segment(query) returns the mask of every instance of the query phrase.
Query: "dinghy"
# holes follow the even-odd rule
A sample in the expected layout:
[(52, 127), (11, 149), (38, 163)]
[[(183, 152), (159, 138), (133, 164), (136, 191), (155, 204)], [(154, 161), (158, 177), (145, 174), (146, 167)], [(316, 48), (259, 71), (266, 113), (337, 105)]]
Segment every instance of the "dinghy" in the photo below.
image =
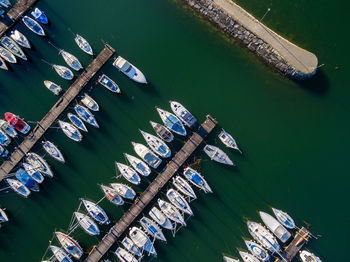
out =
[(136, 227), (132, 227), (129, 232), (129, 236), (135, 244), (136, 245), (140, 248), (144, 249), (146, 251), (150, 254), (156, 255), (157, 254), (153, 244), (149, 238), (141, 229)]
[(73, 55), (67, 52), (62, 49), (58, 51), (60, 52), (59, 53), (63, 58), (69, 67), (70, 67), (76, 71), (78, 71), (83, 68), (82, 65), (78, 59)]
[(119, 247), (118, 247), (116, 251), (113, 253), (118, 257), (119, 261), (128, 262), (138, 262), (138, 260), (130, 253), (124, 249)]
[(176, 176), (172, 181), (173, 185), (182, 193), (187, 196), (192, 198), (195, 199), (197, 198), (195, 193), (191, 186), (183, 178), (179, 176)]
[(46, 142), (42, 142), (42, 145), (45, 151), (52, 157), (62, 163), (65, 163), (65, 160), (61, 152), (53, 143), (49, 141), (44, 141)]
[(166, 143), (159, 138), (155, 136), (141, 130), (139, 130), (150, 148), (158, 155), (164, 158), (167, 158), (171, 156), (171, 152), (170, 148), (166, 145)]
[(174, 229), (173, 225), (170, 221), (158, 208), (154, 207), (149, 211), (149, 213), (150, 217), (161, 226), (166, 229), (172, 230)]
[(91, 97), (85, 93), (84, 92), (84, 96), (81, 100), (82, 103), (89, 109), (93, 111), (99, 111), (99, 106), (97, 102)]
[(224, 152), (219, 148), (215, 146), (211, 145), (206, 145), (203, 150), (211, 159), (217, 162), (228, 165), (235, 166), (235, 165), (225, 152)]
[(187, 167), (183, 172), (183, 174), (190, 183), (201, 189), (206, 193), (213, 193), (213, 192), (207, 182), (200, 174), (200, 173), (193, 169), (189, 167)]
[(117, 93), (121, 93), (121, 91), (119, 87), (114, 81), (104, 74), (98, 78), (98, 82), (103, 86), (110, 90), (111, 91)]
[(120, 206), (124, 204), (124, 201), (120, 195), (119, 195), (117, 190), (113, 188), (107, 186), (101, 185), (100, 186), (106, 197), (110, 202), (118, 206)]
[(274, 236), (263, 226), (259, 223), (254, 222), (250, 221), (247, 221), (248, 230), (252, 237), (257, 241), (265, 248), (269, 251), (273, 253), (278, 252), (280, 252), (280, 248), (279, 244)]
[(76, 104), (78, 105), (75, 105), (74, 109), (77, 114), (82, 120), (91, 125), (97, 128), (99, 128), (99, 126), (95, 118), (91, 112), (86, 107)]
[(156, 107), (158, 113), (165, 126), (171, 130), (175, 133), (184, 136), (186, 136), (186, 130), (181, 121), (173, 114), (167, 111)]
[(79, 260), (83, 254), (83, 250), (79, 244), (78, 242), (68, 235), (65, 234), (61, 232), (55, 232), (55, 234), (57, 238), (64, 250), (74, 258), (74, 259)]
[(131, 183), (136, 185), (140, 184), (141, 180), (140, 176), (137, 173), (134, 169), (124, 164), (117, 162), (115, 162), (115, 164), (122, 176)]
[(35, 153), (29, 152), (31, 153), (27, 153), (26, 161), (33, 166), (36, 170), (45, 175), (46, 175), (51, 178), (53, 177), (53, 173), (48, 163), (42, 157)]
[(143, 217), (140, 219), (140, 223), (144, 230), (149, 234), (155, 238), (166, 242), (166, 239), (160, 227), (152, 220), (146, 217)]
[(100, 233), (100, 231), (96, 223), (87, 215), (83, 214), (79, 212), (74, 212), (74, 216), (76, 217), (77, 221), (82, 228), (90, 235), (99, 235)]
[(1, 56), (0, 59), (0, 68), (4, 70), (8, 70), (8, 68), (3, 58)]
[(62, 88), (58, 85), (50, 81), (46, 80), (44, 80), (44, 84), (46, 88), (56, 95), (59, 95), (62, 90)]
[(4, 146), (8, 146), (10, 144), (11, 140), (3, 130), (0, 130), (0, 145)]
[(93, 55), (93, 51), (90, 45), (87, 41), (86, 39), (85, 39), (81, 36), (77, 34), (76, 33), (75, 39), (74, 39), (76, 43), (79, 47), (81, 50), (90, 55)]
[(132, 200), (135, 198), (136, 194), (134, 190), (129, 186), (125, 184), (119, 183), (110, 183), (111, 187), (115, 189), (119, 195), (123, 197), (124, 198)]
[(6, 215), (5, 210), (0, 208), (0, 223), (8, 222), (9, 220), (7, 214)]
[(31, 192), (30, 191), (23, 183), (15, 179), (11, 179), (9, 178), (5, 180), (11, 188), (12, 189), (17, 193), (22, 196), (26, 198), (30, 195)]
[(237, 144), (234, 138), (228, 133), (223, 129), (222, 130), (218, 136), (222, 143), (228, 147), (236, 150), (242, 154), (242, 153)]
[(25, 162), (21, 165), (23, 165), (23, 167), (28, 174), (30, 176), (38, 183), (42, 183), (44, 180), (44, 178), (42, 174), (34, 167), (32, 165)]
[(162, 160), (149, 149), (145, 146), (144, 145), (139, 143), (131, 142), (132, 146), (133, 146), (134, 150), (138, 156), (142, 159), (150, 166), (155, 169), (161, 164)]
[(8, 154), (9, 153), (7, 149), (0, 145), (0, 157), (6, 157)]
[(294, 221), (291, 216), (281, 210), (273, 208), (272, 209), (272, 210), (276, 217), (279, 222), (286, 227), (290, 229), (292, 229), (296, 228), (295, 222)]
[(15, 31), (11, 31), (10, 36), (13, 40), (17, 42), (20, 46), (30, 49), (31, 47), (30, 43), (26, 36), (19, 31), (17, 30), (13, 30)]
[(64, 79), (68, 80), (72, 80), (74, 76), (73, 72), (68, 68), (64, 66), (53, 64), (52, 66), (59, 76), (63, 78)]
[(45, 36), (45, 32), (43, 28), (42, 28), (40, 24), (33, 19), (27, 16), (24, 16), (22, 19), (23, 22), (26, 26), (28, 28), (33, 32), (38, 35), (43, 36)]
[(81, 130), (85, 132), (89, 132), (88, 131), (85, 125), (81, 119), (77, 116), (71, 113), (68, 113), (67, 116), (73, 125)]
[(166, 127), (158, 123), (151, 121), (150, 122), (150, 123), (152, 126), (158, 137), (162, 139), (164, 141), (169, 143), (173, 141), (174, 137), (170, 130)]
[(190, 207), (188, 203), (182, 195), (173, 189), (169, 189), (166, 194), (167, 197), (170, 202), (177, 208), (187, 214), (191, 216), (193, 216), (193, 212)]
[(168, 202), (158, 199), (158, 204), (161, 210), (164, 214), (167, 217), (171, 220), (184, 226), (186, 226), (186, 223), (183, 216), (176, 207)]
[(18, 131), (22, 133), (22, 134), (26, 134), (30, 131), (30, 127), (24, 120), (13, 114), (9, 112), (8, 112), (4, 114), (5, 118), (6, 121), (13, 127)]
[(13, 138), (17, 137), (17, 133), (18, 134), (14, 128), (6, 121), (2, 119), (0, 119), (0, 128), (9, 136)]
[(82, 136), (78, 129), (70, 123), (59, 120), (58, 121), (59, 125), (62, 130), (66, 136), (67, 136), (71, 139), (77, 142), (79, 142), (82, 140)]
[(15, 56), (10, 52), (6, 49), (0, 46), (0, 56), (5, 60), (10, 63), (17, 63), (17, 60)]
[(8, 0), (0, 0), (0, 5), (6, 8), (9, 8), (11, 5), (10, 1)]
[(32, 191), (35, 192), (39, 192), (40, 190), (38, 183), (30, 176), (29, 175), (23, 168), (20, 168), (16, 171), (15, 176), (20, 182), (21, 182), (28, 188)]
[(48, 19), (46, 15), (45, 15), (43, 11), (42, 12), (39, 8), (35, 8), (31, 13), (31, 14), (36, 20), (42, 24), (48, 24)]
[(183, 105), (178, 102), (174, 101), (170, 101), (170, 105), (172, 110), (177, 117), (187, 126), (190, 128), (193, 128), (197, 122), (197, 120)]
[(270, 257), (267, 251), (261, 246), (253, 241), (244, 240), (245, 243), (248, 249), (251, 253), (253, 255), (257, 258), (262, 261), (267, 261), (271, 258)]
[(144, 75), (140, 70), (130, 63), (125, 59), (120, 56), (119, 56), (114, 60), (113, 64), (117, 69), (136, 82), (140, 83), (144, 83), (147, 84), (147, 81)]
[(22, 50), (17, 44), (14, 40), (9, 37), (5, 36), (4, 36), (0, 38), (0, 42), (2, 45), (4, 47), (13, 54), (18, 57), (26, 61), (27, 61), (27, 57), (26, 56)]
[(300, 251), (299, 255), (302, 261), (303, 262), (322, 262), (322, 260), (314, 254), (308, 251), (304, 250)]
[(73, 262), (73, 261), (66, 252), (62, 249), (56, 246), (51, 245), (49, 246), (51, 250), (58, 262)]
[(239, 253), (244, 262), (259, 262), (260, 260), (255, 257), (247, 252), (241, 251), (239, 251)]
[(142, 255), (142, 252), (140, 248), (134, 244), (134, 243), (130, 238), (126, 236), (121, 242), (124, 247), (133, 255), (140, 256)]
[(284, 243), (290, 239), (291, 235), (274, 217), (267, 213), (260, 211), (259, 214), (261, 218), (264, 223), (277, 238), (283, 243)]
[(98, 205), (88, 200), (82, 199), (82, 203), (83, 203), (86, 209), (92, 218), (102, 225), (107, 225), (111, 222), (110, 221), (107, 215), (103, 209)]
[(148, 176), (151, 172), (151, 170), (147, 164), (138, 158), (133, 156), (126, 153), (124, 153), (124, 157), (125, 156), (127, 160), (134, 169), (140, 174), (144, 176)]

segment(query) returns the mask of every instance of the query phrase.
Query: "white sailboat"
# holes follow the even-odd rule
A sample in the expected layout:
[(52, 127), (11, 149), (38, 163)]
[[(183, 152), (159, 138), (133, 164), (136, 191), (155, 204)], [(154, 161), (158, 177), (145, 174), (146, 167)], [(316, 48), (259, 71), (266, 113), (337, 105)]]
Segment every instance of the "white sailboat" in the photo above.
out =
[(60, 48), (59, 53), (63, 58), (67, 65), (76, 71), (78, 71), (83, 68), (82, 64), (80, 62), (75, 56), (70, 53), (65, 51), (66, 50), (61, 49)]
[(84, 95), (82, 99), (81, 100), (82, 103), (88, 108), (93, 111), (99, 111), (99, 106), (97, 102), (91, 97), (85, 93), (84, 94)]
[(137, 173), (134, 169), (124, 164), (117, 162), (115, 162), (115, 164), (118, 169), (123, 177), (131, 183), (136, 185), (140, 184), (141, 180), (140, 176)]
[(11, 31), (10, 36), (13, 40), (14, 40), (20, 45), (23, 47), (30, 49), (31, 47), (30, 43), (26, 36), (19, 31), (17, 30), (13, 30), (15, 31)]
[(74, 212), (74, 215), (77, 220), (77, 221), (82, 228), (90, 235), (99, 235), (100, 233), (100, 231), (97, 225), (89, 216), (79, 212)]
[(290, 229), (292, 229), (296, 228), (296, 225), (292, 217), (285, 212), (284, 212), (281, 210), (274, 208), (272, 208), (272, 210), (276, 217), (278, 221), (286, 227)]
[(151, 170), (147, 164), (143, 161), (138, 158), (126, 153), (124, 153), (124, 155), (132, 167), (140, 174), (144, 176), (146, 176), (150, 175), (151, 171)]
[(128, 237), (126, 236), (121, 242), (122, 245), (133, 255), (140, 256), (142, 255), (142, 251), (139, 247), (135, 245), (133, 241)]
[(51, 245), (49, 246), (51, 250), (58, 262), (73, 262), (73, 261), (66, 252), (62, 249), (56, 246)]
[(132, 200), (135, 198), (136, 194), (136, 192), (129, 186), (125, 184), (119, 183), (110, 183), (111, 187), (115, 189), (118, 193), (118, 194), (124, 198)]
[(259, 262), (260, 260), (255, 257), (247, 252), (241, 251), (239, 251), (239, 253), (244, 262)]
[(138, 262), (138, 260), (130, 253), (124, 249), (119, 247), (118, 247), (116, 251), (113, 253), (118, 257), (119, 261), (126, 262)]
[(242, 153), (237, 144), (234, 138), (228, 133), (223, 129), (222, 130), (218, 136), (222, 143), (228, 147), (236, 150), (242, 154)]
[(161, 226), (166, 229), (172, 230), (174, 229), (173, 225), (170, 221), (158, 208), (154, 207), (152, 207), (152, 208), (149, 212), (150, 217)]
[(53, 173), (49, 165), (44, 158), (43, 158), (37, 154), (32, 152), (28, 153), (27, 154), (26, 161), (30, 164), (37, 170), (41, 173), (51, 178), (53, 177)]
[(55, 234), (58, 240), (65, 251), (69, 254), (75, 259), (79, 260), (83, 254), (83, 250), (79, 244), (78, 242), (68, 235), (61, 232), (55, 232)]
[(102, 225), (107, 225), (111, 222), (110, 221), (107, 215), (103, 209), (100, 206), (93, 202), (88, 200), (82, 199), (81, 201), (92, 218)]
[(77, 142), (79, 142), (82, 140), (82, 136), (78, 129), (76, 127), (69, 123), (64, 121), (58, 120), (59, 125), (62, 130), (66, 136), (67, 136), (71, 139)]
[(62, 163), (65, 163), (65, 160), (62, 153), (61, 152), (53, 143), (49, 141), (44, 141), (46, 142), (42, 142), (42, 145), (45, 151), (52, 157)]
[(259, 223), (254, 222), (250, 221), (247, 221), (248, 230), (252, 237), (257, 241), (265, 248), (269, 251), (273, 253), (278, 252), (280, 252), (280, 246), (275, 237), (263, 226)]
[(158, 204), (161, 210), (164, 214), (167, 217), (171, 220), (184, 226), (186, 226), (186, 223), (183, 216), (176, 207), (172, 204), (168, 202), (158, 199)]
[(166, 145), (166, 143), (159, 138), (153, 135), (141, 130), (139, 130), (150, 148), (158, 155), (164, 158), (167, 158), (171, 156), (171, 152), (170, 148)]
[(61, 86), (58, 85), (51, 81), (45, 80), (44, 79), (44, 84), (46, 88), (56, 95), (59, 95), (62, 90)]
[(164, 141), (169, 143), (173, 141), (174, 137), (174, 136), (168, 128), (158, 123), (151, 121), (150, 122), (150, 123), (157, 135), (159, 137)]
[(166, 242), (166, 239), (161, 229), (153, 220), (146, 217), (142, 217), (140, 220), (140, 223), (146, 232), (155, 238), (162, 241)]
[(179, 119), (187, 126), (191, 128), (197, 123), (197, 119), (181, 104), (178, 102), (174, 101), (170, 101), (170, 105), (172, 110)]
[(303, 262), (322, 262), (322, 260), (314, 254), (306, 250), (302, 250), (299, 254), (302, 261)]
[(173, 189), (169, 189), (166, 194), (167, 197), (172, 204), (177, 208), (187, 214), (191, 216), (193, 216), (193, 212), (190, 207), (188, 203), (182, 195), (175, 190)]
[(235, 165), (232, 160), (228, 157), (228, 155), (219, 148), (215, 146), (211, 145), (206, 145), (203, 150), (211, 159), (217, 162), (228, 165), (235, 166)]
[(155, 169), (161, 164), (162, 160), (149, 149), (145, 146), (144, 145), (139, 143), (131, 142), (132, 146), (133, 146), (134, 150), (138, 156), (142, 158), (148, 165)]
[(290, 239), (291, 235), (274, 217), (267, 213), (260, 211), (259, 214), (261, 218), (264, 223), (277, 238), (283, 243), (284, 243)]
[(106, 197), (110, 202), (118, 206), (120, 206), (124, 204), (124, 201), (120, 195), (119, 195), (117, 190), (111, 187), (106, 186), (102, 185), (100, 185), (100, 186)]
[(153, 244), (149, 238), (141, 229), (136, 227), (132, 227), (129, 232), (129, 236), (135, 244), (136, 245), (140, 248), (142, 248), (150, 254), (156, 255), (157, 254)]
[(76, 43), (79, 47), (81, 50), (90, 55), (93, 55), (93, 51), (90, 45), (87, 40), (80, 35), (76, 34), (75, 39), (74, 39)]

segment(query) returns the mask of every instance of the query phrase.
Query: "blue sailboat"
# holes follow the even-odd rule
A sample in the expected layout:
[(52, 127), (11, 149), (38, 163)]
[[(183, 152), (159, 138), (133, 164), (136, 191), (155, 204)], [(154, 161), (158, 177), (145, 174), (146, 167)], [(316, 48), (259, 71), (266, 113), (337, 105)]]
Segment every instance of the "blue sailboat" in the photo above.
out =
[(19, 168), (16, 172), (16, 178), (21, 182), (27, 187), (31, 190), (35, 192), (39, 192), (40, 190), (38, 183), (22, 168)]

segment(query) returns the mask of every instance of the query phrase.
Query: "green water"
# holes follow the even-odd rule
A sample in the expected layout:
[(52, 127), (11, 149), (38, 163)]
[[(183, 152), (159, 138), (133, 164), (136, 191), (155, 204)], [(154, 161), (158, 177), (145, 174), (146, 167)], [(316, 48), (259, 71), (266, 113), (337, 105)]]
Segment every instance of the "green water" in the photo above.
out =
[[(118, 53), (132, 62), (144, 72), (149, 82), (147, 86), (137, 85), (113, 68), (110, 62), (101, 70), (117, 81), (123, 91), (123, 95), (115, 95), (93, 82), (87, 87), (94, 86), (91, 95), (100, 105), (101, 111), (95, 114), (101, 129), (90, 128), (82, 143), (71, 142), (60, 130), (53, 129), (45, 134), (45, 138), (54, 141), (64, 153), (67, 162), (65, 166), (46, 157), (55, 172), (55, 178), (44, 182), (40, 193), (33, 193), (29, 199), (23, 199), (14, 193), (1, 192), (0, 205), (6, 207), (11, 221), (3, 225), (0, 234), (0, 261), (40, 261), (55, 230), (66, 230), (81, 196), (96, 201), (103, 196), (97, 184), (115, 181), (114, 160), (124, 161), (123, 152), (133, 153), (130, 141), (143, 142), (137, 128), (150, 131), (149, 120), (160, 121), (154, 106), (169, 109), (168, 99), (180, 101), (202, 122), (208, 113), (212, 114), (226, 130), (233, 134), (244, 152), (243, 156), (225, 149), (238, 166), (235, 170), (210, 161), (199, 151), (195, 158), (203, 158), (199, 168), (215, 192), (210, 196), (198, 192), (199, 199), (191, 204), (195, 215), (174, 239), (167, 232), (168, 244), (155, 244), (159, 255), (154, 261), (221, 261), (221, 252), (238, 256), (236, 248), (245, 248), (241, 237), (250, 237), (245, 224), (247, 219), (259, 220), (257, 210), (270, 211), (271, 205), (290, 212), (299, 226), (309, 223), (313, 233), (322, 237), (307, 246), (326, 261), (338, 262), (350, 261), (350, 255), (346, 250), (348, 241), (350, 214), (347, 203), (349, 178), (348, 168), (350, 93), (347, 83), (346, 66), (348, 62), (346, 28), (347, 9), (343, 1), (314, 1), (298, 0), (290, 1), (264, 0), (238, 1), (256, 16), (261, 18), (268, 6), (273, 8), (263, 21), (275, 30), (318, 56), (320, 64), (325, 64), (311, 81), (300, 83), (290, 81), (272, 70), (239, 44), (227, 38), (208, 23), (200, 19), (179, 2), (169, 0), (85, 1), (52, 0), (39, 2), (38, 6), (45, 10), (52, 24), (44, 27), (52, 42), (77, 56), (85, 67), (92, 60), (76, 46), (68, 28), (83, 35), (97, 52), (103, 48), (102, 39), (112, 45)], [(39, 59), (65, 64), (46, 40), (31, 33), (20, 23), (18, 28), (28, 36), (36, 50), (28, 51), (30, 62), (12, 66), (13, 72), (0, 71), (0, 110), (16, 113), (28, 120), (36, 121), (41, 119), (57, 98), (43, 86), (43, 79), (52, 80), (66, 89), (70, 82), (59, 79), (55, 72)], [(89, 236), (79, 229), (73, 235), (87, 251), (101, 238)], [(113, 222), (117, 221), (128, 207), (117, 208), (105, 200), (101, 204)], [(156, 175), (144, 180), (135, 191), (141, 192)], [(214, 133), (207, 141), (223, 148)], [(181, 144), (182, 138), (178, 137), (172, 149), (176, 150)], [(33, 150), (43, 154), (43, 150), (38, 146)], [(101, 227), (104, 234), (108, 227)]]

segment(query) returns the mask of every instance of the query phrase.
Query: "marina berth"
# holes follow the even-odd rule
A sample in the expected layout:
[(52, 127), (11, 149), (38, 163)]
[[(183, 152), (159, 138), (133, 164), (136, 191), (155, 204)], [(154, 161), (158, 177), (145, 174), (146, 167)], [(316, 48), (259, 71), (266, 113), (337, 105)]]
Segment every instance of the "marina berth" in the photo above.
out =
[(2, 58), (6, 61), (10, 63), (14, 63), (13, 64), (17, 63), (17, 60), (15, 56), (10, 52), (6, 49), (0, 46), (0, 54), (1, 58)]
[(9, 220), (7, 215), (5, 211), (5, 210), (0, 208), (0, 223), (8, 222)]
[(11, 188), (13, 190), (20, 195), (26, 198), (30, 195), (31, 192), (30, 191), (23, 183), (15, 179), (11, 179), (9, 178), (5, 180)]
[(159, 138), (160, 138), (164, 141), (169, 143), (173, 141), (174, 137), (170, 130), (166, 127), (158, 123), (151, 121), (150, 122), (150, 123)]
[(275, 237), (263, 226), (259, 223), (254, 222), (250, 221), (247, 221), (248, 230), (252, 237), (257, 241), (265, 248), (272, 253), (279, 252), (280, 252), (280, 246)]
[(271, 258), (270, 257), (268, 253), (262, 246), (258, 244), (253, 241), (248, 240), (244, 240), (245, 243), (247, 247), (251, 254), (255, 256), (257, 258), (262, 261), (267, 261)]
[(259, 214), (261, 218), (264, 223), (277, 238), (283, 243), (284, 243), (290, 239), (291, 238), (291, 234), (272, 216), (270, 214), (260, 211)]
[(181, 121), (173, 114), (165, 110), (156, 107), (158, 113), (161, 119), (165, 126), (175, 133), (180, 135), (185, 136), (187, 135), (186, 130)]
[(58, 51), (60, 52), (59, 53), (63, 58), (67, 65), (76, 71), (78, 71), (83, 68), (82, 64), (80, 62), (75, 56), (70, 53), (67, 52), (62, 49)]
[(31, 153), (27, 153), (26, 162), (33, 166), (35, 170), (36, 170), (45, 175), (51, 178), (53, 177), (53, 173), (48, 163), (42, 157), (35, 153), (29, 152)]
[(31, 14), (36, 20), (42, 24), (48, 24), (48, 19), (44, 12), (39, 9), (40, 8), (35, 8), (31, 13)]
[(90, 45), (87, 40), (80, 35), (76, 34), (75, 38), (74, 39), (79, 48), (86, 53), (90, 55), (93, 55), (93, 51)]
[(125, 262), (138, 262), (138, 260), (130, 253), (124, 249), (119, 247), (118, 247), (116, 251), (114, 253), (118, 258), (120, 261)]
[(66, 252), (62, 249), (56, 246), (51, 245), (49, 246), (51, 250), (58, 262), (73, 262), (73, 261)]
[(103, 86), (110, 90), (111, 91), (117, 93), (121, 93), (121, 91), (118, 85), (111, 79), (106, 75), (104, 74), (98, 78), (98, 82)]
[(149, 149), (145, 146), (144, 145), (139, 143), (131, 142), (132, 146), (133, 146), (134, 150), (138, 156), (142, 159), (150, 166), (155, 169), (161, 164), (162, 160)]
[(45, 151), (52, 157), (58, 161), (62, 163), (65, 163), (65, 160), (62, 153), (61, 152), (57, 147), (57, 146), (53, 144), (53, 143), (49, 141), (44, 141), (46, 142), (42, 142), (42, 145)]
[(4, 70), (8, 70), (8, 68), (6, 64), (4, 59), (0, 56), (0, 68)]
[(93, 111), (99, 111), (99, 106), (97, 102), (91, 97), (88, 94), (84, 93), (84, 95), (82, 99), (81, 98), (81, 103), (82, 103), (89, 109)]
[(188, 203), (181, 194), (176, 191), (173, 189), (169, 189), (166, 194), (167, 197), (170, 202), (177, 208), (187, 214), (191, 216), (193, 216), (193, 212), (190, 207)]
[(272, 210), (275, 216), (280, 223), (287, 228), (292, 229), (296, 228), (295, 222), (294, 221), (291, 216), (281, 210), (274, 208), (272, 208)]
[(119, 56), (114, 60), (113, 64), (117, 69), (136, 82), (141, 83), (147, 84), (147, 81), (144, 75), (140, 70), (125, 59), (120, 56)]
[(130, 238), (126, 236), (121, 242), (122, 245), (133, 255), (137, 256), (141, 256), (142, 254), (142, 252), (140, 248), (134, 244), (134, 243)]
[(204, 150), (205, 153), (213, 160), (220, 163), (232, 166), (236, 166), (235, 165), (232, 160), (228, 157), (228, 155), (219, 148), (215, 146), (211, 145), (206, 145), (203, 150)]
[(89, 216), (79, 212), (74, 212), (74, 215), (77, 220), (77, 221), (79, 224), (84, 230), (84, 231), (90, 235), (99, 235), (100, 233), (100, 231), (97, 225)]
[(153, 220), (146, 217), (142, 217), (140, 220), (140, 223), (144, 230), (149, 234), (155, 238), (162, 241), (166, 242), (166, 239), (161, 229)]
[(28, 174), (28, 175), (32, 177), (32, 179), (36, 181), (38, 183), (42, 183), (44, 180), (44, 178), (42, 174), (34, 167), (32, 165), (25, 162), (22, 163), (24, 169)]
[(77, 142), (79, 142), (82, 140), (82, 136), (78, 129), (70, 123), (59, 120), (58, 121), (59, 125), (62, 130), (66, 136), (67, 136), (71, 139)]
[(115, 164), (117, 168), (123, 177), (131, 183), (136, 185), (140, 184), (141, 180), (140, 176), (137, 173), (134, 169), (124, 164), (117, 162), (115, 162)]
[(0, 119), (0, 129), (4, 131), (7, 135), (13, 138), (17, 137), (18, 134), (14, 128), (6, 121), (2, 119)]
[(38, 183), (30, 176), (29, 175), (23, 168), (20, 168), (16, 171), (15, 176), (20, 182), (21, 182), (28, 188), (32, 191), (35, 192), (39, 192), (40, 190)]
[(129, 186), (125, 184), (119, 183), (110, 183), (111, 187), (115, 189), (119, 195), (123, 197), (124, 198), (132, 200), (135, 198), (136, 194), (136, 192)]
[(0, 145), (0, 157), (6, 157), (8, 154), (9, 153), (7, 149)]
[(26, 36), (19, 31), (17, 30), (13, 30), (12, 32), (11, 30), (10, 36), (16, 43), (25, 48), (30, 49), (31, 47), (30, 43)]
[(142, 249), (143, 249), (146, 251), (150, 254), (152, 254), (156, 256), (157, 254), (153, 244), (149, 238), (141, 229), (136, 227), (132, 227), (129, 232), (129, 236), (131, 240), (135, 243), (135, 245)]
[(67, 116), (71, 123), (76, 127), (85, 132), (89, 132), (88, 131), (85, 125), (81, 119), (77, 116), (71, 113), (68, 113)]
[(82, 202), (88, 212), (92, 218), (102, 225), (107, 225), (111, 222), (110, 221), (107, 215), (103, 209), (98, 205), (88, 200), (82, 199)]
[(173, 225), (167, 217), (156, 207), (152, 207), (152, 208), (149, 212), (150, 217), (161, 226), (166, 229), (171, 230), (175, 229), (174, 228)]
[(170, 148), (165, 144), (167, 143), (164, 142), (159, 138), (155, 136), (141, 130), (139, 130), (144, 138), (149, 147), (158, 155), (164, 158), (167, 158), (171, 156), (171, 152)]
[(222, 130), (218, 136), (220, 140), (221, 140), (224, 145), (228, 147), (236, 150), (240, 153), (242, 154), (242, 153), (237, 144), (234, 138), (228, 133), (223, 129)]
[(8, 112), (4, 114), (5, 118), (6, 121), (13, 127), (18, 131), (23, 134), (27, 134), (30, 130), (31, 129), (29, 125), (22, 119), (15, 115), (9, 112)]
[(181, 226), (186, 226), (186, 223), (183, 216), (176, 207), (172, 204), (163, 200), (159, 199), (158, 200), (158, 204), (160, 208), (160, 209), (164, 214), (165, 216), (176, 223), (183, 225)]
[(99, 128), (99, 126), (95, 118), (91, 112), (86, 107), (76, 104), (78, 105), (75, 105), (74, 109), (77, 114), (82, 120), (91, 125), (97, 128)]
[(33, 32), (38, 35), (43, 36), (45, 36), (46, 35), (44, 30), (38, 22), (37, 22), (33, 19), (27, 16), (24, 16), (22, 19), (23, 22), (26, 26), (28, 28)]
[(79, 244), (78, 242), (68, 235), (65, 234), (61, 232), (55, 232), (55, 234), (63, 249), (70, 255), (74, 258), (74, 259), (79, 260), (83, 254), (83, 250)]
[(213, 193), (213, 192), (206, 180), (200, 175), (200, 173), (193, 169), (189, 167), (188, 167), (184, 169), (183, 174), (188, 181), (205, 192), (206, 193)]
[(244, 262), (259, 262), (260, 260), (255, 257), (247, 252), (241, 251), (239, 251), (239, 253)]
[(230, 257), (226, 256), (223, 256), (223, 260), (226, 262), (240, 262), (238, 259), (234, 259)]
[(1, 45), (9, 51), (14, 55), (26, 61), (27, 61), (27, 57), (26, 56), (22, 50), (12, 38), (5, 36), (4, 36), (0, 38), (0, 41)]
[(322, 262), (322, 260), (314, 254), (308, 251), (304, 250), (300, 252), (299, 255), (302, 261), (303, 262)]
[(62, 88), (58, 85), (50, 81), (46, 80), (44, 82), (45, 87), (49, 90), (56, 95), (59, 95), (62, 90)]
[(178, 102), (174, 101), (170, 101), (170, 105), (172, 110), (177, 117), (187, 126), (190, 128), (193, 128), (197, 122), (197, 120), (183, 105)]
[(124, 201), (120, 195), (119, 195), (117, 190), (111, 187), (106, 186), (102, 185), (100, 185), (100, 186), (106, 197), (111, 203), (116, 205), (119, 206), (123, 205), (124, 203)]
[(3, 130), (0, 130), (0, 145), (4, 146), (8, 146), (10, 144), (11, 140)]
[(190, 185), (189, 186), (188, 182), (181, 177), (180, 176), (176, 176), (172, 181), (173, 184), (176, 188), (178, 190), (186, 196), (190, 197), (194, 199), (198, 198), (197, 197), (194, 191)]
[(147, 176), (150, 175), (151, 171), (151, 170), (147, 164), (138, 158), (126, 153), (124, 153), (124, 155), (127, 160), (130, 164), (139, 174), (143, 176)]

